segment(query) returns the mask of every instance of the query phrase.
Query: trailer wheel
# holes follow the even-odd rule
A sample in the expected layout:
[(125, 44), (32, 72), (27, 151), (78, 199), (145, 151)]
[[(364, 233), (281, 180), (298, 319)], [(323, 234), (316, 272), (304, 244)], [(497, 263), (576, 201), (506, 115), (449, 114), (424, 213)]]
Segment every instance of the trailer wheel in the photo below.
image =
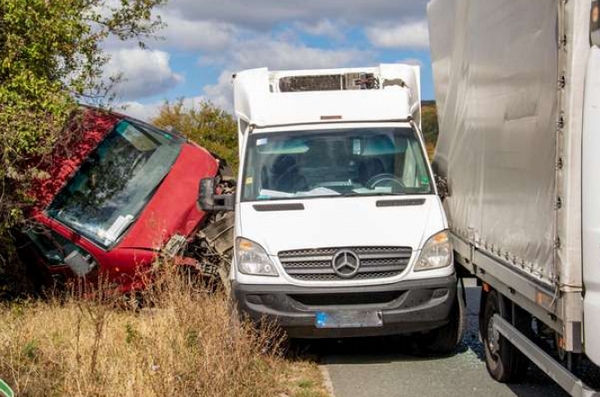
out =
[(461, 294), (457, 293), (456, 298), (449, 316), (451, 322), (441, 327), (419, 336), (418, 342), (419, 348), (429, 353), (442, 355), (454, 352), (457, 346), (462, 340), (464, 333), (466, 321), (466, 316), (465, 303)]
[(489, 373), (495, 381), (506, 383), (516, 383), (523, 379), (527, 368), (527, 362), (526, 357), (497, 331), (493, 328), (493, 316), (498, 313), (504, 318), (510, 320), (510, 316), (503, 306), (502, 297), (494, 290), (493, 290), (481, 297), (486, 301), (482, 303), (483, 309), (480, 313), (480, 331), (484, 347), (486, 366)]

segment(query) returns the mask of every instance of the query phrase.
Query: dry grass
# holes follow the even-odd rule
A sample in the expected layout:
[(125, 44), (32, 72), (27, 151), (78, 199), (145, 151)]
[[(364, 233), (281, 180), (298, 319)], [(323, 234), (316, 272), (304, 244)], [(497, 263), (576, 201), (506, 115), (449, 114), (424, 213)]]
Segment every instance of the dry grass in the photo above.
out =
[(288, 397), (329, 397), (330, 393), (324, 385), (323, 382), (323, 377), (316, 363), (309, 361), (306, 359), (294, 359), (289, 362), (288, 372), (286, 378), (287, 383), (286, 392), (281, 395), (283, 396)]
[(18, 396), (118, 396), (122, 397), (179, 396), (252, 396), (305, 395), (301, 389), (307, 389), (308, 381), (314, 390), (320, 390), (320, 380), (315, 378), (315, 371), (307, 371), (306, 380), (298, 379), (296, 369), (311, 365), (303, 362), (288, 363), (280, 355), (280, 335), (269, 326), (258, 330), (250, 324), (232, 320), (231, 308), (223, 294), (210, 294), (197, 290), (174, 275), (167, 275), (150, 291), (145, 293), (143, 310), (127, 309), (109, 299), (83, 300), (70, 297), (65, 300), (33, 301), (0, 305), (0, 376), (12, 386)]

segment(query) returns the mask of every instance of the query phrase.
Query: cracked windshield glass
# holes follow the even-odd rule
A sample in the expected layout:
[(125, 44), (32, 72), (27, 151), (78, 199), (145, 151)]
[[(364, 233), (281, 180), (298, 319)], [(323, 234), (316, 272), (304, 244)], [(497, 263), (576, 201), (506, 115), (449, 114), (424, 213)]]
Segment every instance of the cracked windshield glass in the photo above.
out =
[(55, 199), (48, 209), (49, 215), (103, 246), (109, 246), (119, 238), (150, 199), (155, 190), (170, 169), (179, 154), (183, 140), (165, 132), (125, 121), (121, 121), (88, 158), (75, 175)]
[(295, 131), (275, 133), (258, 133), (250, 137), (247, 148), (247, 166), (245, 170), (243, 196), (244, 201), (287, 199), (291, 198), (344, 196), (428, 194), (432, 192), (430, 177), (427, 169), (424, 155), (419, 141), (413, 130), (408, 128), (355, 128), (345, 129), (310, 131)]

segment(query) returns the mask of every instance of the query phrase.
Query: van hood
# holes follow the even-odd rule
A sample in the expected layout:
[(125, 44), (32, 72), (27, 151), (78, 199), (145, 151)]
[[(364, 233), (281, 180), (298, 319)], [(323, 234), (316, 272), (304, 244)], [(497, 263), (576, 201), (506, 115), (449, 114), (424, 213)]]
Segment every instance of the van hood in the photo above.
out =
[(196, 203), (199, 183), (202, 178), (215, 176), (218, 169), (218, 161), (205, 150), (191, 143), (186, 143), (182, 148), (181, 152), (171, 169), (154, 194), (152, 198), (116, 248), (133, 248), (153, 250), (159, 249), (169, 238), (175, 234), (187, 236), (196, 229), (198, 225), (206, 214), (199, 210)]
[(393, 197), (360, 197), (313, 199), (297, 201), (281, 201), (265, 203), (242, 203), (239, 207), (238, 231), (237, 235), (251, 240), (263, 246), (269, 255), (275, 256), (281, 251), (333, 247), (377, 246), (399, 246), (410, 247), (414, 250), (420, 250), (425, 240), (435, 233), (447, 227), (445, 218), (438, 196), (427, 196)]

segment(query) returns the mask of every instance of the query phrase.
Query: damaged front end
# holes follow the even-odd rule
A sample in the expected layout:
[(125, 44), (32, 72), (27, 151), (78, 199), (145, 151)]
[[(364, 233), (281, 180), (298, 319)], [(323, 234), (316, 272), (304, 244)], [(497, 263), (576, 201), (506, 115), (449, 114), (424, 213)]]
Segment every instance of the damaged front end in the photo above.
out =
[[(230, 210), (205, 208), (200, 204), (206, 215), (199, 230), (188, 238), (179, 234), (172, 236), (163, 248), (163, 254), (174, 261), (178, 265), (194, 274), (210, 285), (221, 284), (226, 290), (230, 289), (228, 280), (233, 252), (234, 226), (234, 213)], [(223, 196), (229, 195), (233, 200), (235, 180), (218, 176), (217, 178), (211, 178), (213, 188)]]
[(69, 141), (51, 154), (52, 163), (42, 170), (50, 176), (33, 184), (30, 193), (35, 202), (27, 211), (28, 223), (15, 233), (16, 248), (26, 274), (38, 290), (75, 283), (107, 283), (124, 293), (144, 289), (154, 276), (154, 269), (160, 267), (160, 263), (179, 264), (178, 269), (189, 269), (207, 279), (225, 279), (228, 271), (233, 237), (233, 216), (222, 209), (203, 210), (199, 204), (198, 185), (203, 178), (211, 177), (217, 194), (233, 193), (235, 185), (226, 162), (174, 131), (165, 131), (132, 118), (86, 107), (82, 111), (83, 121), (67, 126), (68, 132), (81, 138)]

